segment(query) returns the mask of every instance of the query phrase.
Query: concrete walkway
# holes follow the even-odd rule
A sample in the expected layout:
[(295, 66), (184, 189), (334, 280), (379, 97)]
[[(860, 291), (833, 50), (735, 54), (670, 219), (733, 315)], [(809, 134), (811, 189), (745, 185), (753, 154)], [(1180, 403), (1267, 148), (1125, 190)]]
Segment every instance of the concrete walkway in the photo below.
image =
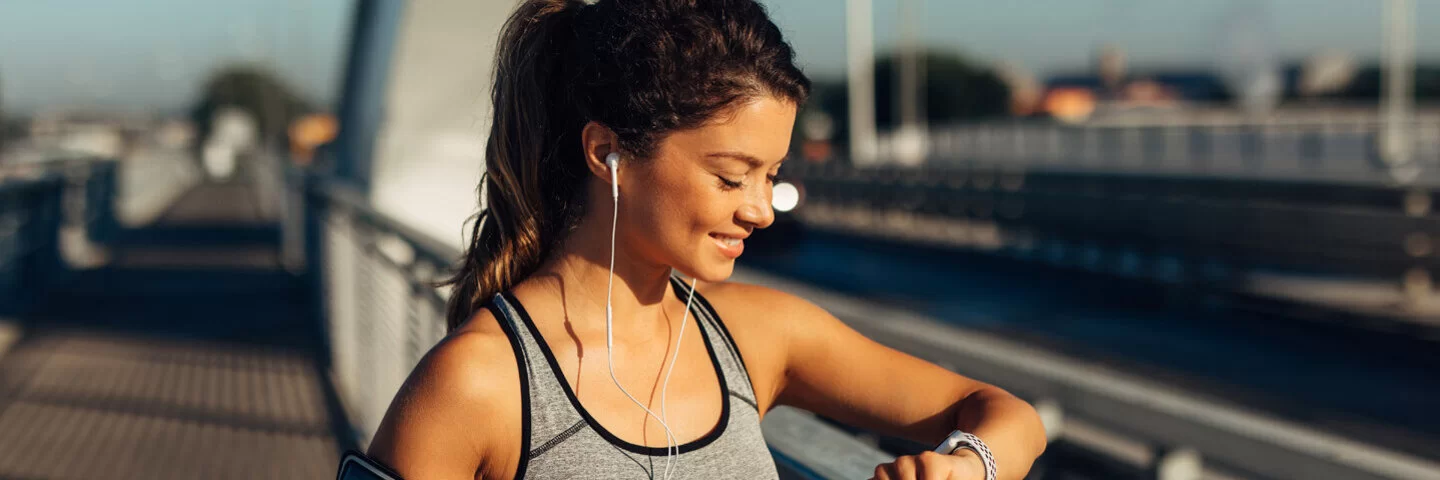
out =
[(33, 312), (0, 327), (0, 363), (0, 479), (309, 479), (333, 477), (340, 452), (348, 448), (345, 424), (325, 375), (323, 332), (311, 313), (311, 300), (304, 278), (284, 272), (277, 264), (278, 227), (256, 219), (254, 190), (243, 184), (202, 184), (183, 195), (154, 224), (122, 233), (111, 247), (114, 261), (98, 268), (68, 272)]

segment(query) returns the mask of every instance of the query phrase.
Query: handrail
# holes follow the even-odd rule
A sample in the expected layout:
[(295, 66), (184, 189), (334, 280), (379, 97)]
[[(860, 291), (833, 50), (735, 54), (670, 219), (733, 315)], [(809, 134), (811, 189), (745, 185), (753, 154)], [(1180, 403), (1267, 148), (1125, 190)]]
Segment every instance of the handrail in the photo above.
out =
[[(794, 164), (786, 172), (804, 193), (803, 203), (787, 215), (807, 226), (952, 248), (971, 249), (1017, 258), (1172, 283), (1198, 285), (1225, 291), (1246, 292), (1245, 274), (1274, 267), (1300, 272), (1347, 276), (1397, 285), (1396, 304), (1424, 302), (1419, 285), (1440, 266), (1440, 257), (1433, 256), (1431, 233), (1440, 228), (1440, 218), (1433, 206), (1440, 198), (1434, 189), (1393, 186), (1130, 175), (1030, 172), (992, 168), (940, 168), (860, 167)], [(1418, 313), (1397, 308), (1366, 310), (1411, 325)], [(1132, 268), (1104, 260), (1133, 256)]]
[(61, 204), (66, 185), (65, 177), (53, 172), (44, 172), (25, 178), (12, 178), (0, 180), (0, 314), (25, 311), (42, 294), (41, 290), (50, 279), (50, 274), (59, 264), (59, 230), (63, 216)]
[(378, 227), (393, 232), (417, 249), (418, 253), (438, 263), (447, 264), (458, 260), (462, 254), (458, 249), (437, 240), (374, 208), (369, 201), (359, 189), (335, 179), (312, 176), (314, 188), (312, 193), (324, 195), (328, 199), (353, 210)]
[(860, 441), (842, 430), (819, 419), (807, 412), (790, 407), (777, 406), (767, 413), (762, 424), (763, 434), (776, 460), (777, 468), (793, 476), (815, 479), (858, 479), (871, 477), (875, 466), (895, 460), (893, 456)]
[(0, 194), (27, 194), (37, 191), (41, 191), (58, 187), (64, 184), (64, 177), (51, 171), (34, 176), (28, 177), (0, 177)]
[(1148, 444), (1174, 448), (1191, 447), (1220, 464), (1268, 478), (1440, 480), (1440, 463), (1333, 435), (1273, 417), (1182, 395), (1172, 388), (1135, 378), (1074, 358), (1029, 347), (987, 334), (951, 325), (903, 310), (860, 301), (821, 289), (750, 270), (736, 271), (736, 278), (797, 294), (828, 310), (865, 335), (935, 363), (963, 370), (967, 375), (999, 386), (1025, 398), (1056, 400), (1067, 418), (1078, 418), (1115, 433), (1140, 439)]

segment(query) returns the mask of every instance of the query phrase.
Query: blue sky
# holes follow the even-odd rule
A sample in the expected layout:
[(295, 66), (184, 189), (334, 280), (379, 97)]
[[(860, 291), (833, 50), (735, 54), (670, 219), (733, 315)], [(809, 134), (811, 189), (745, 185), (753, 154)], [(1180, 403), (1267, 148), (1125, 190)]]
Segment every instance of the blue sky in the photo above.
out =
[[(1244, 23), (1260, 27), (1266, 50), (1281, 58), (1300, 58), (1325, 49), (1347, 52), (1362, 58), (1378, 57), (1381, 43), (1381, 0), (925, 0), (923, 36), (930, 44), (956, 50), (988, 61), (1008, 61), (1040, 74), (1084, 67), (1101, 44), (1112, 43), (1122, 47), (1133, 65), (1213, 65), (1229, 54), (1226, 38)], [(843, 5), (843, 0), (780, 0), (767, 2), (775, 20), (785, 31), (811, 75), (844, 75), (844, 10), (819, 8), (827, 4)], [(1417, 4), (1417, 49), (1420, 57), (1440, 59), (1440, 2), (1421, 0)], [(898, 34), (896, 1), (874, 0), (876, 41), (880, 49), (894, 44)]]
[[(64, 104), (128, 108), (177, 108), (191, 101), (206, 73), (223, 64), (244, 61), (270, 65), (308, 96), (328, 101), (336, 91), (352, 0), (0, 0), (0, 102), (17, 110)], [(924, 38), (931, 44), (987, 61), (1005, 61), (1042, 74), (1084, 68), (1099, 45), (1116, 44), (1125, 50), (1133, 66), (1213, 66), (1231, 56), (1232, 42), (1226, 42), (1238, 28), (1249, 28), (1263, 43), (1264, 50), (1279, 58), (1299, 58), (1325, 49), (1346, 52), (1365, 59), (1378, 56), (1381, 37), (1381, 1), (1365, 0), (925, 0)], [(814, 77), (836, 77), (844, 74), (844, 0), (767, 0), (771, 13), (796, 48), (803, 67)], [(1417, 44), (1420, 57), (1440, 59), (1440, 1), (1418, 1)], [(898, 36), (896, 0), (874, 0), (877, 50), (889, 48)]]
[(192, 102), (206, 76), (220, 66), (237, 62), (261, 63), (277, 70), (309, 97), (329, 98), (337, 87), (342, 48), (349, 28), (351, 0), (248, 0), (232, 1), (198, 0), (0, 0), (0, 85), (4, 108), (27, 109), (64, 104), (127, 108), (178, 108)]

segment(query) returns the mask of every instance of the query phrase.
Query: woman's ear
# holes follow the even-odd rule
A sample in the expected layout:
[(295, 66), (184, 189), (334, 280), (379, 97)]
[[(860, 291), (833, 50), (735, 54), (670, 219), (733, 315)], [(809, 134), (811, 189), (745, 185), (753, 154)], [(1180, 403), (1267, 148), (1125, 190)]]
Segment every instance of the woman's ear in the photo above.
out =
[(606, 158), (610, 153), (619, 151), (618, 138), (610, 128), (591, 120), (583, 128), (581, 134), (581, 143), (584, 159), (588, 169), (603, 182), (609, 184), (611, 180), (611, 173), (606, 163)]

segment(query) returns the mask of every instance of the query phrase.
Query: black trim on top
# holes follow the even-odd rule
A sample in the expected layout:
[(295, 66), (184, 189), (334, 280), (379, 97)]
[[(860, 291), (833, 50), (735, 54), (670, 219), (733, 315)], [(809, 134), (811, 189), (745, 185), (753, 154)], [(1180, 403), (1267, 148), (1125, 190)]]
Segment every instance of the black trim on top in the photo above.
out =
[(523, 479), (527, 469), (530, 458), (531, 438), (531, 413), (529, 375), (529, 368), (519, 336), (511, 320), (492, 300), (486, 304), (485, 308), (489, 309), (509, 340), (516, 359), (520, 380), (522, 408), (522, 433), (521, 456), (514, 479), (518, 480)]
[[(669, 456), (669, 448), (644, 446), (625, 441), (612, 433), (597, 421), (580, 402), (566, 379), (554, 355), (525, 308), (510, 291), (500, 293), (504, 298), (519, 315), (535, 339), (551, 368), (553, 374), (560, 384), (572, 406), (595, 432), (613, 445), (634, 453), (652, 456)], [(693, 441), (679, 446), (678, 453), (682, 454), (702, 448), (712, 443), (720, 437), (728, 427), (731, 405), (728, 384), (703, 323), (697, 321), (716, 376), (719, 383), (722, 406), (721, 414), (715, 427), (707, 434)]]
[(551, 449), (572, 436), (587, 424), (581, 419), (565, 430), (543, 443), (529, 454), (531, 458), (539, 457)]
[[(695, 295), (696, 299), (702, 306), (718, 326), (723, 338), (727, 344), (727, 347), (738, 361), (749, 384), (752, 395), (758, 396), (754, 387), (753, 379), (733, 337), (730, 333), (724, 322), (713, 307), (704, 296), (696, 292)], [(687, 286), (679, 278), (672, 275), (672, 280), (682, 286)], [(677, 286), (677, 296), (683, 300), (687, 300), (681, 291)]]

